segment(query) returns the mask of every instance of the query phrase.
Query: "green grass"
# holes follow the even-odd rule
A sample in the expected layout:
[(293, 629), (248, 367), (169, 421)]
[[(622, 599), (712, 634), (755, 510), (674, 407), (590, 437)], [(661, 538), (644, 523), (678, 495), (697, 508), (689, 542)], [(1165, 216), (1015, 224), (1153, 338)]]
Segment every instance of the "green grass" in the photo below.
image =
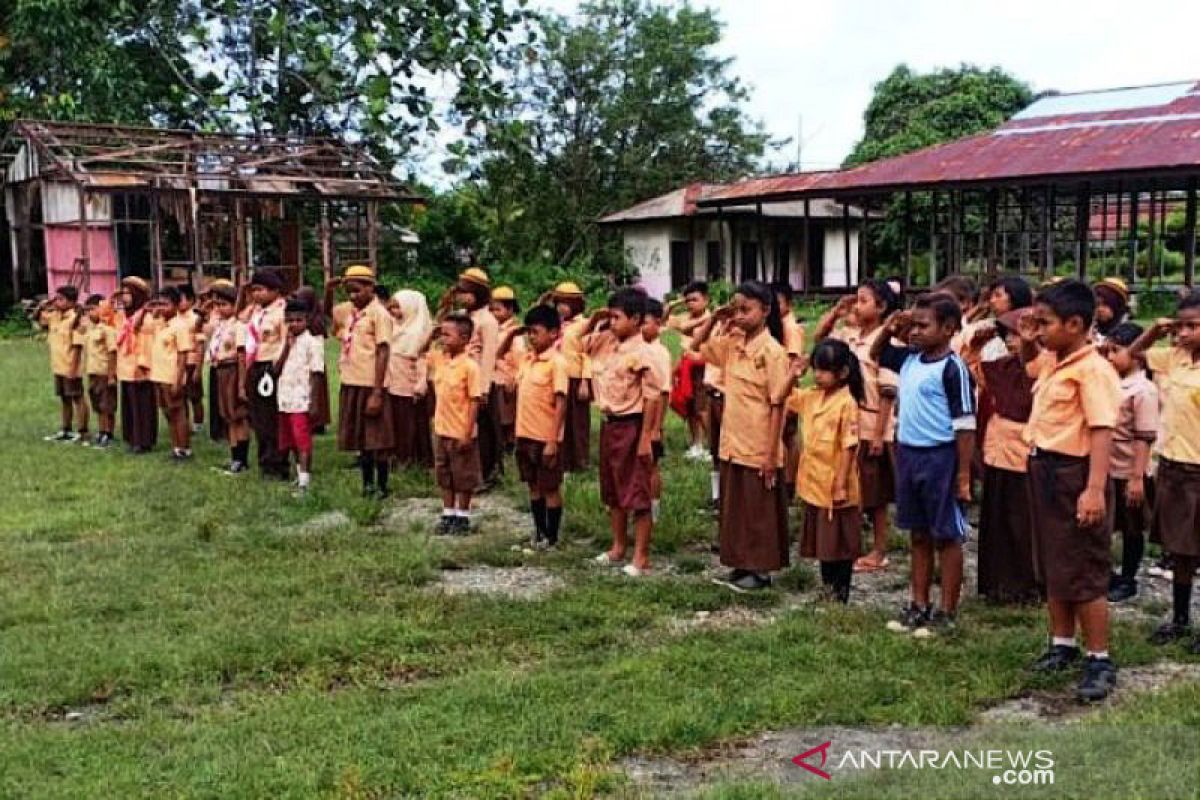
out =
[[(409, 522), (384, 526), (386, 509), (358, 498), (357, 477), (326, 436), (317, 441), (314, 493), (298, 501), (280, 484), (226, 477), (211, 469), (226, 458), (223, 448), (199, 440), (194, 464), (172, 466), (163, 452), (141, 457), (41, 442), (57, 417), (41, 343), (0, 340), (5, 390), (0, 393), (0, 483), (5, 489), (0, 531), (0, 796), (386, 797), (409, 794), (496, 797), (548, 793), (566, 797), (627, 791), (613, 761), (633, 752), (686, 752), (731, 737), (788, 725), (962, 725), (985, 703), (1029, 689), (1063, 687), (1065, 680), (1036, 682), (1023, 669), (1043, 641), (1037, 612), (967, 608), (961, 636), (923, 643), (883, 632), (881, 611), (803, 606), (764, 626), (682, 633), (671, 622), (732, 606), (775, 607), (787, 592), (812, 591), (811, 568), (792, 569), (780, 589), (747, 599), (712, 586), (701, 573), (714, 524), (696, 511), (707, 501), (708, 470), (681, 459), (684, 430), (671, 419), (663, 519), (655, 538), (656, 559), (678, 566), (672, 574), (634, 583), (584, 564), (605, 542), (607, 525), (593, 476), (573, 477), (567, 485), (566, 548), (551, 555), (527, 555), (512, 549), (521, 532), (492, 528), (466, 542), (439, 541)], [(428, 587), (444, 564), (538, 565), (559, 575), (565, 588), (537, 601), (445, 595)], [(1140, 631), (1118, 628), (1115, 643), (1124, 664), (1152, 659)], [(397, 477), (399, 499), (433, 495), (428, 475), (410, 471)], [(347, 512), (346, 524), (306, 531), (303, 522), (333, 509)], [(523, 504), (510, 472), (502, 494)], [(1150, 720), (1168, 719), (1176, 707), (1165, 705)]]

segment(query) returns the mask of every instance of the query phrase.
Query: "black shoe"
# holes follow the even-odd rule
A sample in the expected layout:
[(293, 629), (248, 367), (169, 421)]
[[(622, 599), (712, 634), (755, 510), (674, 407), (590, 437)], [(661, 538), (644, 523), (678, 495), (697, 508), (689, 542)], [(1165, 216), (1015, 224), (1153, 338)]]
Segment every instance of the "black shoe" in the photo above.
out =
[(454, 526), (455, 517), (446, 515), (442, 515), (439, 520), (437, 525), (434, 531), (435, 535), (441, 536), (450, 535)]
[(1111, 659), (1089, 657), (1084, 667), (1084, 674), (1077, 688), (1077, 698), (1084, 702), (1093, 702), (1102, 700), (1108, 696), (1117, 683), (1117, 668)]
[(730, 588), (735, 588), (738, 581), (748, 574), (747, 570), (737, 569), (732, 569), (723, 575), (712, 579), (712, 583)]
[(1114, 603), (1119, 603), (1130, 599), (1136, 596), (1138, 592), (1138, 586), (1136, 580), (1126, 580), (1122, 578), (1118, 578), (1117, 582), (1111, 585), (1108, 594), (1108, 601)]
[(771, 587), (771, 578), (757, 573), (747, 571), (743, 571), (743, 574), (734, 580), (727, 581), (723, 581), (722, 584), (739, 593), (750, 593), (760, 591)]
[(1080, 657), (1080, 651), (1077, 646), (1057, 645), (1052, 645), (1038, 660), (1033, 663), (1031, 669), (1036, 672), (1057, 672), (1066, 669)]
[(1110, 576), (1108, 586), (1108, 590), (1110, 593), (1123, 581), (1119, 573), (1110, 573)]
[(887, 626), (889, 630), (900, 632), (911, 632), (918, 628), (926, 626), (930, 621), (932, 614), (930, 607), (921, 607), (915, 604), (909, 604), (902, 612), (898, 619), (889, 622)]
[(471, 532), (471, 525), (470, 518), (459, 516), (453, 518), (453, 525), (451, 531), (451, 535), (462, 536), (468, 536)]
[(1193, 639), (1188, 648), (1188, 652), (1193, 655), (1200, 655), (1200, 636)]
[(381, 501), (389, 499), (391, 495), (390, 489), (386, 488), (379, 488), (376, 493), (376, 498)]
[(928, 621), (923, 627), (932, 633), (940, 635), (947, 635), (952, 633), (956, 630), (957, 622), (957, 616), (956, 612), (948, 612), (939, 608), (931, 613)]
[(363, 498), (374, 498), (377, 492), (376, 488), (373, 484), (369, 484), (363, 486), (361, 494)]
[(1155, 629), (1149, 638), (1149, 643), (1160, 646), (1172, 643), (1190, 634), (1190, 626), (1185, 624), (1181, 624), (1174, 621), (1169, 621), (1163, 623)]

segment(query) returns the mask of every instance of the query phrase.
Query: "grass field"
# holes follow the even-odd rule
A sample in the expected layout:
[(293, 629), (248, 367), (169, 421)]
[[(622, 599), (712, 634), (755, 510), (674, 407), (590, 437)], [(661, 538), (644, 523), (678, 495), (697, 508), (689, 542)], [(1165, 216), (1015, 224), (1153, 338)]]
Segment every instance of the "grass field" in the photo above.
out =
[[(470, 540), (436, 540), (418, 520), (394, 512), (410, 498), (433, 495), (426, 474), (400, 475), (395, 500), (381, 506), (358, 498), (357, 477), (326, 435), (317, 442), (314, 492), (298, 501), (284, 485), (217, 474), (227, 451), (202, 439), (194, 463), (176, 467), (161, 452), (141, 457), (42, 442), (58, 420), (41, 342), (0, 341), (0, 508), (0, 797), (385, 797), (419, 795), (480, 797), (636, 795), (618, 764), (628, 754), (694, 754), (725, 740), (789, 726), (965, 726), (987, 704), (1033, 689), (1057, 692), (1074, 679), (1036, 679), (1024, 669), (1043, 644), (1043, 625), (1036, 610), (990, 609), (968, 600), (958, 636), (924, 642), (886, 632), (884, 610), (855, 603), (845, 610), (817, 603), (809, 566), (793, 568), (779, 587), (759, 596), (741, 597), (711, 584), (705, 572), (714, 523), (700, 511), (707, 499), (708, 469), (682, 460), (683, 430), (672, 420), (664, 472), (668, 492), (654, 550), (661, 574), (636, 582), (584, 562), (605, 545), (606, 521), (593, 477), (574, 477), (567, 486), (566, 546), (548, 555), (513, 550), (527, 534), (511, 524), (486, 523)], [(544, 567), (562, 587), (534, 601), (434, 590), (444, 567)], [(1200, 691), (1188, 683), (1142, 704), (1117, 707), (1086, 722), (1101, 732), (1200, 722)], [(1146, 770), (1108, 758), (1092, 764), (1100, 796), (1163, 796), (1142, 779), (1185, 751), (1151, 739), (1133, 751)], [(921, 773), (908, 782), (864, 781), (855, 796), (955, 796), (955, 785)], [(775, 612), (765, 624), (690, 629), (678, 622), (735, 608)], [(1114, 644), (1123, 666), (1155, 659), (1140, 628), (1118, 625)], [(792, 791), (750, 783), (710, 786), (712, 797), (760, 797)], [(510, 467), (508, 482), (490, 502), (523, 506)]]

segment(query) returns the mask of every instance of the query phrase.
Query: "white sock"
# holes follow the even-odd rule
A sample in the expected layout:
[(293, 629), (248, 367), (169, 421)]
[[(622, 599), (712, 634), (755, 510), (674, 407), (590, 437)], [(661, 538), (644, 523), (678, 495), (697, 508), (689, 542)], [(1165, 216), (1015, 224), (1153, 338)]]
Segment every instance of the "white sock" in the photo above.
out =
[(720, 494), (719, 479), (719, 472), (715, 471), (710, 472), (711, 494), (713, 500), (719, 500)]
[(660, 500), (656, 499), (651, 499), (651, 511), (652, 521), (657, 522), (659, 517), (660, 504)]
[(1109, 653), (1107, 650), (1101, 651), (1092, 651), (1088, 650), (1086, 654), (1089, 659), (1109, 659)]
[(1074, 637), (1060, 637), (1056, 636), (1052, 638), (1052, 645), (1055, 646), (1078, 647)]
[(298, 486), (303, 488), (307, 488), (310, 484), (311, 474), (307, 472), (302, 472), (298, 472)]
[(453, 508), (443, 508), (442, 515), (443, 518), (453, 518), (457, 516), (457, 509)]
[(461, 518), (469, 521), (471, 518), (471, 511), (468, 509), (458, 509), (458, 516)]

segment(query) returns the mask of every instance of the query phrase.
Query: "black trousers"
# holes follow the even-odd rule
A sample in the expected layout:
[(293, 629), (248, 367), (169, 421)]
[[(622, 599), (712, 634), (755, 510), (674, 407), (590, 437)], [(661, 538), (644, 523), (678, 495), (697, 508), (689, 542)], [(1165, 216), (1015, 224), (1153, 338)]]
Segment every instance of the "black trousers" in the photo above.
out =
[(219, 411), (220, 406), (217, 372), (216, 366), (210, 366), (208, 380), (209, 433), (211, 440), (220, 443), (228, 442), (227, 426)]
[(275, 387), (268, 396), (260, 394), (259, 385), (263, 377), (272, 367), (271, 362), (255, 362), (247, 372), (248, 416), (250, 425), (255, 434), (257, 446), (257, 463), (264, 476), (275, 477), (286, 479), (289, 475), (289, 464), (287, 454), (280, 452), (278, 445), (278, 424), (277, 393)]
[(481, 472), (485, 481), (493, 479), (503, 473), (504, 440), (499, 418), (499, 409), (498, 396), (501, 390), (498, 386), (493, 385), (489, 391), (486, 402), (479, 407), (477, 422)]
[(152, 448), (157, 444), (158, 426), (158, 415), (154, 384), (147, 380), (141, 381), (120, 381), (120, 407), (122, 436), (125, 442), (132, 447), (141, 448)]

